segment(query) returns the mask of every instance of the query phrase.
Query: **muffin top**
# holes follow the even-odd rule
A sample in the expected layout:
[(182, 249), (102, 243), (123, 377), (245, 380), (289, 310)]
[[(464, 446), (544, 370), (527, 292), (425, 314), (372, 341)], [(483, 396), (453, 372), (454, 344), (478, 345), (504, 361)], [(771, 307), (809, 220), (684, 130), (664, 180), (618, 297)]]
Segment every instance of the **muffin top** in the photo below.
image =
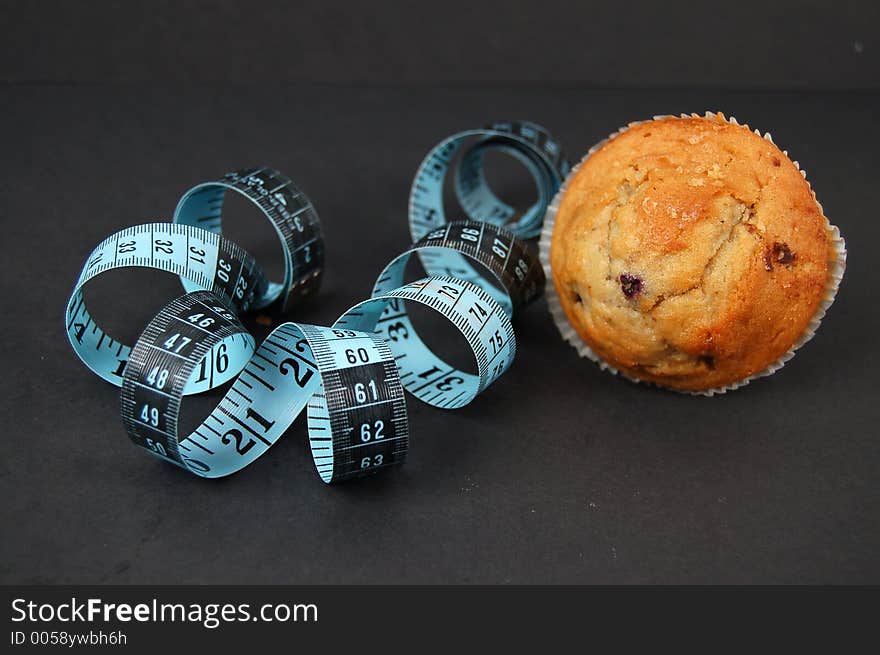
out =
[(789, 351), (807, 329), (825, 295), (831, 266), (837, 256), (829, 225), (809, 185), (796, 165), (772, 142), (718, 114), (705, 117), (667, 117), (632, 125), (591, 153), (570, 180), (555, 219), (549, 256), (554, 283), (566, 316), (579, 335), (598, 356), (628, 376), (677, 389), (697, 391), (724, 387), (762, 371)]

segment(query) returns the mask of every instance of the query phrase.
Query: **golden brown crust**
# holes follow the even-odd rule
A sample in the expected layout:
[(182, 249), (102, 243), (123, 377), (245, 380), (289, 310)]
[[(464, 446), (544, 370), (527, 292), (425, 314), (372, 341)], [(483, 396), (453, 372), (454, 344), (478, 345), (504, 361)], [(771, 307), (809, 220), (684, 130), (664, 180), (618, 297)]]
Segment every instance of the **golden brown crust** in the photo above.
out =
[(761, 372), (792, 348), (821, 304), (836, 254), (827, 221), (802, 173), (778, 147), (743, 126), (729, 123), (720, 114), (703, 118), (664, 118), (634, 125), (598, 148), (581, 166), (568, 185), (555, 220), (550, 251), (554, 283), (567, 318), (584, 341), (600, 357), (626, 375), (676, 389), (696, 391), (723, 387)]

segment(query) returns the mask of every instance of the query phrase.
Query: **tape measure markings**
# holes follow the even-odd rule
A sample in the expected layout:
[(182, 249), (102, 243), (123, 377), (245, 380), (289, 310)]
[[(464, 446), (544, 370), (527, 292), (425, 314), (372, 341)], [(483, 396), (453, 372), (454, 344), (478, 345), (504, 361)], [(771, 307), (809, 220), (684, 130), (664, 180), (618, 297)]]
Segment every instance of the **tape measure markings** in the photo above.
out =
[[(121, 396), (123, 422), (130, 437), (135, 443), (197, 474), (211, 477), (228, 474), (242, 467), (264, 452), (286, 429), (293, 417), (284, 425), (284, 412), (288, 402), (276, 395), (277, 403), (271, 404), (271, 395), (258, 396), (243, 390), (242, 386), (253, 388), (244, 378), (247, 373), (263, 381), (270, 393), (282, 388), (267, 368), (257, 374), (255, 359), (244, 358), (244, 366), (235, 366), (242, 372), (205, 421), (184, 439), (177, 439), (177, 420), (183, 390), (196, 371), (196, 366), (206, 353), (236, 334), (245, 335), (253, 348), (253, 339), (232, 313), (216, 303), (217, 297), (210, 292), (202, 291), (184, 295), (165, 306), (149, 324), (133, 349), (124, 375)], [(245, 408), (233, 395), (252, 400)]]
[[(408, 448), (408, 426), (404, 394), (393, 358), (387, 344), (376, 335), (345, 329), (298, 325), (316, 356), (321, 374), (323, 393), (314, 395), (309, 404), (308, 422), (313, 456), (321, 479), (328, 483), (357, 476), (403, 462)], [(328, 447), (332, 448), (328, 454), (323, 451)]]
[[(532, 238), (539, 234), (543, 215), (570, 167), (558, 143), (547, 130), (532, 122), (496, 122), (484, 129), (460, 132), (442, 141), (429, 152), (417, 170), (411, 191), (409, 203), (409, 221), (412, 240), (417, 242), (447, 224), (444, 202), (444, 183), (455, 155), (464, 150), (455, 177), (455, 192), (465, 214), (471, 221), (509, 228), (509, 232), (521, 238)], [(515, 157), (524, 164), (534, 180), (539, 198), (513, 225), (505, 225), (513, 216), (513, 209), (495, 196), (483, 175), (483, 154), (492, 149), (498, 149)], [(511, 315), (514, 307), (474, 267), (463, 253), (452, 250), (436, 251), (422, 249), (417, 253), (428, 275), (453, 275), (482, 287)], [(528, 274), (543, 283), (543, 274), (539, 278), (533, 270)], [(464, 147), (471, 141), (477, 142), (469, 148)]]
[[(103, 240), (91, 253), (82, 270), (67, 305), (67, 334), (72, 347), (84, 363), (102, 378), (118, 386), (130, 353), (130, 347), (115, 340), (99, 327), (87, 310), (83, 295), (83, 287), (94, 277), (115, 269), (126, 267), (154, 268), (181, 276), (199, 288), (211, 289), (221, 302), (245, 311), (264, 293), (268, 285), (265, 275), (252, 256), (237, 245), (221, 236), (202, 229), (168, 223), (151, 223), (124, 229)], [(195, 380), (185, 390), (186, 395), (212, 389), (207, 380)], [(222, 383), (218, 378), (214, 385)]]
[[(305, 410), (310, 448), (318, 475), (328, 484), (404, 462), (410, 441), (404, 389), (430, 405), (445, 408), (463, 407), (508, 369), (517, 351), (511, 315), (539, 295), (546, 280), (536, 256), (511, 230), (485, 222), (446, 223), (442, 205), (442, 182), (464, 136), (483, 138), (462, 157), (466, 170), (458, 173), (461, 199), (467, 211), (482, 211), (492, 200), (482, 172), (482, 155), (491, 148), (503, 148), (524, 162), (540, 185), (553, 186), (552, 168), (561, 156), (547, 134), (519, 122), (454, 136), (430, 152), (416, 177), (411, 197), (411, 230), (421, 232), (415, 244), (388, 264), (378, 277), (370, 298), (350, 308), (330, 328), (288, 322), (276, 327), (258, 347), (234, 313), (313, 293), (321, 280), (324, 246), (318, 217), (307, 197), (283, 175), (269, 168), (244, 169), (190, 189), (177, 204), (173, 224), (150, 224), (120, 231), (101, 242), (85, 264), (67, 307), (67, 332), (74, 349), (88, 366), (110, 382), (120, 376), (123, 423), (132, 441), (149, 452), (203, 477), (218, 477), (237, 471), (264, 453)], [(95, 276), (121, 266), (153, 267), (179, 275), (188, 293), (170, 302), (151, 320), (131, 350), (98, 330), (85, 308), (82, 287)], [(286, 272), (281, 282), (270, 282), (248, 253), (220, 235), (224, 199), (230, 189), (248, 198), (270, 220), (282, 244)], [(421, 339), (406, 310), (414, 302), (439, 313), (462, 334), (475, 359), (477, 374), (462, 371), (439, 358)], [(205, 420), (188, 435), (178, 436), (179, 403), (185, 394), (206, 390), (229, 380), (233, 382)], [(429, 276), (404, 285), (405, 267), (414, 252), (422, 259)], [(495, 223), (510, 218), (502, 208), (491, 211)]]
[(519, 121), (495, 123), (481, 130), (469, 130), (452, 135), (433, 148), (425, 158), (417, 171), (410, 195), (410, 225), (413, 241), (417, 240), (427, 232), (446, 222), (443, 198), (443, 184), (454, 156), (460, 150), (470, 141), (476, 140), (476, 144), (466, 151), (456, 173), (455, 186), (457, 197), (468, 218), (475, 221), (503, 225), (512, 215), (514, 211), (492, 192), (483, 174), (482, 159), (486, 151), (497, 148), (523, 162), (533, 177), (539, 194), (538, 200), (511, 229), (520, 238), (531, 238), (538, 235), (545, 210), (570, 168), (561, 148), (546, 129), (534, 123)]
[[(281, 244), (284, 264), (284, 279), (280, 282), (270, 282), (265, 294), (258, 301), (257, 308), (264, 307), (280, 299), (283, 309), (291, 301), (315, 293), (320, 285), (324, 258), (323, 241), (318, 216), (307, 196), (293, 184), (291, 180), (279, 172), (267, 167), (257, 167), (231, 172), (219, 180), (198, 184), (183, 195), (175, 209), (173, 221), (179, 224), (198, 225), (218, 234), (222, 228), (222, 211), (226, 193), (231, 190), (252, 202), (269, 221), (275, 230)], [(185, 290), (192, 291), (199, 288), (190, 281), (182, 279)]]
[[(454, 408), (466, 405), (509, 367), (515, 354), (515, 338), (510, 320), (503, 308), (484, 290), (469, 282), (448, 276), (427, 277), (393, 289), (375, 289), (373, 297), (356, 305), (338, 319), (334, 326), (376, 332), (384, 338), (394, 356), (404, 388), (426, 403), (443, 408)], [(476, 360), (478, 375), (456, 369), (435, 355), (419, 336), (408, 317), (402, 301), (416, 302), (437, 312), (452, 323), (465, 338)], [(406, 260), (398, 259), (389, 267), (402, 270)], [(393, 324), (381, 320), (390, 316), (397, 319)], [(502, 355), (501, 359), (490, 369), (491, 364)]]
[(439, 261), (444, 261), (448, 251), (453, 251), (483, 265), (501, 286), (502, 292), (474, 267), (469, 267), (474, 274), (472, 278), (465, 277), (468, 272), (446, 270), (445, 274), (465, 279), (481, 287), (505, 308), (508, 314), (512, 316), (514, 310), (527, 304), (539, 296), (545, 283), (545, 276), (539, 261), (532, 251), (508, 229), (484, 223), (464, 222), (453, 222), (428, 233), (390, 264), (380, 277), (380, 283), (398, 259), (407, 258), (416, 251), (422, 262), (428, 264), (427, 268), (437, 270)]

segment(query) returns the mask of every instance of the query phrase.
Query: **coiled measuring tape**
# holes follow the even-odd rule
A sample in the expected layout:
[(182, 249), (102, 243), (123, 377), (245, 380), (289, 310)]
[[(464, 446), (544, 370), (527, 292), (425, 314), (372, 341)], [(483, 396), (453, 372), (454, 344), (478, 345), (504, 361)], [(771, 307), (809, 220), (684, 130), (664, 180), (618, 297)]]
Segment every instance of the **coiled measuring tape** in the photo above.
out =
[[(475, 221), (445, 223), (427, 232), (380, 273), (370, 298), (349, 309), (330, 328), (289, 322), (278, 326), (258, 347), (235, 313), (313, 294), (321, 278), (324, 245), (317, 215), (308, 199), (277, 171), (260, 167), (237, 172), (187, 191), (176, 208), (174, 223), (153, 223), (123, 230), (102, 241), (86, 261), (67, 306), (66, 323), (70, 342), (83, 362), (107, 381), (120, 385), (122, 420), (133, 443), (202, 477), (221, 477), (241, 469), (265, 452), (304, 410), (307, 416), (310, 447), (319, 477), (328, 483), (366, 474), (405, 461), (409, 438), (404, 388), (431, 405), (451, 409), (467, 404), (511, 366), (516, 348), (511, 313), (540, 295), (545, 279), (538, 259), (512, 231), (498, 225)], [(124, 266), (152, 267), (178, 274), (188, 292), (160, 309), (132, 348), (114, 341), (93, 322), (84, 305), (83, 286), (97, 275)], [(285, 275), (281, 282), (270, 282), (250, 254), (220, 235), (223, 198), (230, 189), (250, 198), (276, 229), (284, 251)], [(426, 306), (453, 324), (467, 341), (476, 362), (476, 374), (446, 364), (419, 336), (407, 313), (407, 304)], [(187, 436), (177, 433), (180, 404), (183, 396), (213, 388), (234, 380), (209, 416)], [(432, 275), (404, 285), (405, 265), (413, 253), (436, 262), (454, 255), (472, 270), (471, 281), (454, 275)]]
[[(523, 240), (539, 236), (544, 213), (570, 170), (570, 164), (557, 140), (542, 126), (526, 121), (492, 123), (482, 129), (461, 132), (444, 139), (429, 152), (419, 167), (411, 189), (409, 204), (409, 224), (412, 240), (416, 241), (447, 223), (444, 201), (445, 182), (459, 153), (461, 157), (453, 179), (455, 194), (468, 220), (506, 227)], [(533, 178), (537, 194), (537, 200), (517, 218), (517, 210), (501, 200), (492, 190), (484, 174), (483, 157), (490, 150), (504, 153), (521, 162)], [(466, 258), (451, 250), (419, 252), (419, 257), (425, 270), (432, 275), (452, 275), (481, 285), (481, 275)], [(495, 292), (491, 287), (484, 288), (511, 313), (512, 309), (505, 294)]]
[[(82, 270), (67, 305), (66, 324), (68, 337), (74, 350), (84, 363), (98, 375), (113, 384), (120, 385), (125, 368), (130, 356), (130, 347), (113, 339), (94, 321), (86, 307), (82, 288), (93, 278), (112, 270), (125, 267), (153, 268), (177, 274), (191, 286), (210, 290), (218, 297), (218, 302), (243, 311), (263, 303), (269, 284), (265, 275), (252, 256), (231, 241), (204, 229), (165, 223), (151, 223), (126, 229), (109, 236), (93, 250)], [(207, 378), (190, 381), (184, 393), (196, 393), (207, 390), (226, 381), (222, 371), (215, 371), (220, 375), (210, 384), (205, 384)], [(248, 348), (240, 340), (226, 345), (230, 348)]]
[(238, 471), (265, 452), (307, 407), (311, 451), (319, 474), (325, 482), (337, 481), (404, 461), (409, 434), (404, 396), (393, 358), (386, 343), (376, 334), (290, 323), (279, 325), (245, 363), (243, 370), (209, 416), (191, 433), (180, 439), (176, 429), (182, 390), (198, 369), (198, 364), (212, 349), (240, 335), (250, 336), (234, 314), (216, 302), (217, 296), (207, 291), (191, 292), (167, 304), (149, 324), (132, 351), (122, 384), (121, 407), (124, 425), (134, 443), (200, 476), (218, 477)]
[[(260, 297), (258, 307), (262, 307), (281, 299), (282, 309), (290, 302), (316, 292), (320, 284), (324, 260), (324, 245), (318, 216), (307, 196), (294, 185), (290, 179), (277, 171), (266, 167), (259, 167), (233, 172), (216, 181), (200, 184), (186, 192), (177, 205), (173, 219), (174, 223), (198, 227), (221, 234), (223, 204), (228, 191), (236, 192), (257, 206), (269, 220), (281, 241), (284, 265), (284, 279), (280, 282), (271, 282)], [(181, 276), (184, 288), (189, 291), (204, 288), (189, 278)]]
[[(82, 271), (67, 305), (67, 333), (74, 350), (88, 367), (107, 381), (119, 385), (130, 353), (130, 347), (116, 341), (97, 325), (87, 310), (82, 292), (84, 285), (98, 275), (123, 267), (154, 268), (177, 274), (186, 290), (207, 289), (238, 311), (264, 307), (280, 299), (285, 305), (288, 298), (314, 293), (319, 285), (323, 268), (323, 243), (318, 216), (307, 197), (279, 172), (266, 168), (253, 168), (231, 173), (220, 180), (198, 185), (184, 194), (175, 211), (174, 223), (153, 223), (125, 229), (108, 237), (93, 250)], [(220, 235), (224, 198), (228, 190), (235, 191), (255, 204), (276, 230), (282, 246), (286, 274), (282, 282), (270, 282), (253, 257), (239, 246)], [(202, 365), (201, 376), (190, 381), (184, 390), (186, 394), (202, 392), (226, 382), (236, 371), (209, 369)], [(206, 363), (231, 356), (221, 350), (236, 349), (235, 360), (247, 355), (247, 342), (242, 339), (229, 342)]]

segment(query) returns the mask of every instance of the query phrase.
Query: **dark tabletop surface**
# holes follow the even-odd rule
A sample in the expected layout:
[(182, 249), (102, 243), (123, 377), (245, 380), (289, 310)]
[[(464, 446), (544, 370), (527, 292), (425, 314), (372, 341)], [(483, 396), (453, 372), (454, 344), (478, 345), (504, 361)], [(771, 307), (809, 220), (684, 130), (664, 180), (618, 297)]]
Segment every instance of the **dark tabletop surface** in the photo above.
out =
[[(51, 85), (0, 86), (0, 207), (6, 268), (0, 280), (5, 311), (0, 405), (6, 441), (0, 464), (0, 583), (443, 583), (880, 582), (880, 448), (877, 393), (878, 337), (877, 201), (880, 94), (868, 92), (753, 92), (600, 90), (289, 85)], [(446, 135), (496, 119), (526, 118), (549, 126), (575, 158), (618, 126), (650, 115), (720, 109), (768, 132), (804, 166), (828, 215), (846, 237), (850, 261), (840, 292), (818, 334), (780, 373), (718, 398), (694, 398), (635, 385), (601, 371), (560, 340), (541, 299), (515, 318), (519, 355), (508, 373), (463, 411), (443, 412), (408, 398), (412, 445), (407, 465), (369, 479), (327, 488), (315, 475), (300, 420), (271, 451), (243, 472), (219, 481), (200, 480), (133, 448), (118, 419), (118, 392), (85, 369), (68, 346), (61, 321), (65, 302), (85, 256), (105, 235), (132, 224), (169, 218), (177, 199), (189, 186), (246, 165), (267, 164), (288, 173), (312, 198), (323, 221), (327, 246), (326, 282), (316, 302), (290, 310), (288, 319), (326, 324), (367, 294), (383, 265), (409, 243), (406, 210), (410, 179), (427, 150)], [(172, 279), (157, 275), (112, 278), (105, 295), (120, 294), (117, 320), (132, 334), (178, 288)], [(245, 246), (271, 246), (269, 232), (261, 232)]]

